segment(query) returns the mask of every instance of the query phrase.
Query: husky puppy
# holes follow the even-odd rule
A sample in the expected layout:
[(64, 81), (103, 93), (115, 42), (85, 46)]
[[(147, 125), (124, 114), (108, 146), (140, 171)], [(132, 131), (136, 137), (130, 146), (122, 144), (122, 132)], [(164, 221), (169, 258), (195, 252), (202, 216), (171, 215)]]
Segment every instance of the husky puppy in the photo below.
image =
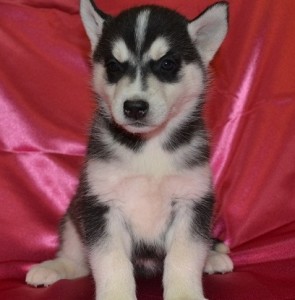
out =
[(29, 271), (26, 278), (27, 283), (33, 285), (49, 285), (61, 279), (70, 279), (86, 276), (91, 270), (96, 284), (96, 300), (136, 300), (135, 272), (153, 273), (163, 270), (164, 300), (197, 300), (204, 299), (202, 284), (202, 273), (225, 272), (232, 270), (233, 264), (226, 252), (226, 246), (220, 245), (211, 251), (210, 228), (214, 197), (208, 160), (209, 152), (208, 139), (202, 116), (208, 66), (222, 42), (227, 32), (227, 5), (224, 1), (212, 5), (192, 21), (169, 9), (156, 6), (141, 6), (127, 10), (115, 17), (107, 15), (96, 8), (93, 1), (81, 0), (81, 17), (91, 43), (93, 68), (93, 87), (98, 106), (92, 125), (85, 164), (76, 195), (70, 205), (62, 223), (60, 249), (55, 259), (33, 266)]

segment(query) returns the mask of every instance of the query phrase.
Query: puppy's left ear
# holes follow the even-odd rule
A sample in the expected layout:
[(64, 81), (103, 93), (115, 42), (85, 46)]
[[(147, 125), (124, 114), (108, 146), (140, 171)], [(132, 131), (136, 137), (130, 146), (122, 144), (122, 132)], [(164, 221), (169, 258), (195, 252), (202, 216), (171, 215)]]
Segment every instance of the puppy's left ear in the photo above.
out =
[(198, 50), (204, 63), (205, 63), (207, 66), (212, 59), (219, 48), (225, 37), (227, 32), (228, 26), (228, 4), (225, 2), (218, 2), (208, 8), (200, 15), (195, 19), (188, 23), (188, 31)]

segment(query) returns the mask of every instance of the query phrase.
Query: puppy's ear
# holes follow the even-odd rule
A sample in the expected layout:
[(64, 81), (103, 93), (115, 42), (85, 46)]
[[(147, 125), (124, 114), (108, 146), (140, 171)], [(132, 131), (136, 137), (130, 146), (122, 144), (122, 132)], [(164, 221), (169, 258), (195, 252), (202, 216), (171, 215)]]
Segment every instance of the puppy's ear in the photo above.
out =
[(218, 2), (208, 8), (200, 15), (195, 19), (188, 23), (188, 31), (198, 50), (204, 63), (207, 65), (212, 59), (219, 48), (226, 35), (228, 26), (228, 4), (225, 2)]
[(92, 53), (97, 45), (97, 44), (101, 35), (104, 21), (110, 17), (98, 9), (95, 5), (93, 0), (81, 0), (80, 3), (80, 13), (83, 24), (86, 32), (89, 38), (91, 45)]

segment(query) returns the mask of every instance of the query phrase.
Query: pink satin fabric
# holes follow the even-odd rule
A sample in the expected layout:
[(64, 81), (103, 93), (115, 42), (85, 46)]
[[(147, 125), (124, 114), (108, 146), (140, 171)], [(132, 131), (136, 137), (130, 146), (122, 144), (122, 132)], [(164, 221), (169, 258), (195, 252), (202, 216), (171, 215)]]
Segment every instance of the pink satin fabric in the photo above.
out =
[[(225, 275), (204, 276), (205, 293), (210, 300), (251, 299), (295, 299), (294, 275), (295, 271), (295, 46), (295, 1), (256, 0), (242, 1), (231, 0), (229, 32), (211, 67), (215, 80), (209, 91), (205, 114), (212, 140), (212, 166), (217, 196), (217, 202), (213, 234), (224, 240), (231, 247), (236, 271)], [(78, 1), (64, 0), (0, 0), (0, 200), (0, 299), (93, 299), (94, 289), (91, 277), (72, 281), (62, 281), (48, 288), (31, 288), (24, 284), (25, 273), (31, 264), (53, 257), (58, 245), (57, 232), (58, 222), (74, 193), (83, 159), (93, 105), (89, 84), (90, 66), (88, 61), (89, 45), (78, 14)], [(107, 13), (114, 14), (135, 4), (152, 3), (170, 6), (192, 19), (215, 0), (186, 1), (176, 0), (141, 1), (97, 0), (97, 4)], [(150, 280), (139, 279), (138, 300), (162, 299), (161, 280), (157, 278)]]

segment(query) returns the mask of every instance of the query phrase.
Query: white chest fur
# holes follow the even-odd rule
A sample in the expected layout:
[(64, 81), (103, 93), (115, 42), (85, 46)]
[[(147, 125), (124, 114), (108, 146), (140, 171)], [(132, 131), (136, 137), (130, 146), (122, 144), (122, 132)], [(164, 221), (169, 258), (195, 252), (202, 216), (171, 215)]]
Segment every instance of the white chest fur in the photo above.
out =
[(177, 170), (174, 156), (165, 152), (156, 144), (148, 144), (139, 154), (127, 150), (122, 159), (110, 162), (104, 162), (96, 160), (90, 160), (87, 165), (87, 177), (91, 193), (98, 196), (100, 201), (107, 203), (111, 208), (119, 210), (123, 217), (131, 227), (134, 234), (140, 238), (147, 240), (153, 241), (166, 230), (173, 209), (172, 202), (185, 203), (192, 200), (196, 201), (206, 194), (210, 188), (210, 173), (208, 165), (187, 170)]

